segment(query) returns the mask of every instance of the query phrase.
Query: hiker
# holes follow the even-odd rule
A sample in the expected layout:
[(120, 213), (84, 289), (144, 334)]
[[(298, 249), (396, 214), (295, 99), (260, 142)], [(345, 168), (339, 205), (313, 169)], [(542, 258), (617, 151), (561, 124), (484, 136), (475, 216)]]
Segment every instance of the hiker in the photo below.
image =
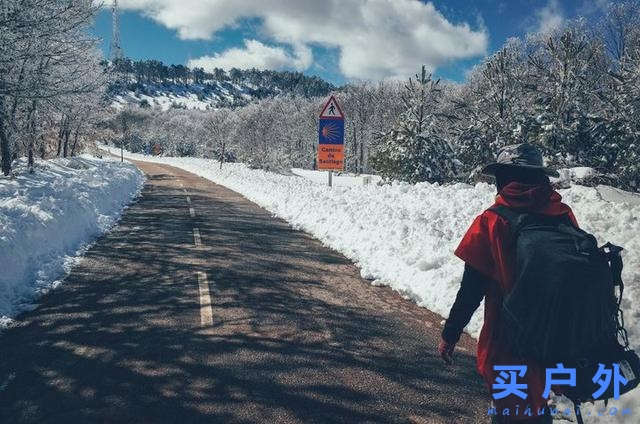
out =
[[(551, 423), (552, 419), (542, 394), (545, 387), (545, 369), (538, 361), (517, 359), (497, 336), (503, 295), (513, 287), (515, 278), (515, 251), (510, 235), (509, 223), (505, 218), (491, 210), (486, 210), (476, 218), (455, 251), (455, 255), (465, 262), (464, 272), (460, 287), (442, 332), (442, 339), (438, 348), (440, 354), (445, 362), (451, 363), (455, 346), (470, 318), (485, 298), (484, 322), (478, 342), (477, 363), (478, 372), (482, 375), (490, 391), (499, 373), (493, 370), (494, 365), (527, 365), (526, 376), (518, 379), (518, 383), (526, 383), (528, 398), (522, 399), (513, 395), (493, 401), (498, 415), (491, 415), (494, 423), (522, 422), (527, 423)], [(577, 222), (570, 208), (561, 201), (561, 196), (552, 189), (548, 176), (558, 176), (557, 172), (543, 166), (541, 151), (532, 145), (524, 143), (505, 147), (500, 151), (496, 163), (485, 166), (481, 173), (494, 176), (498, 194), (494, 206), (501, 205), (520, 211), (552, 216), (566, 215), (577, 228)], [(515, 416), (516, 408), (522, 413), (528, 405), (534, 416), (523, 415)], [(500, 416), (506, 407), (510, 410), (510, 416)], [(545, 415), (536, 414), (543, 409)]]

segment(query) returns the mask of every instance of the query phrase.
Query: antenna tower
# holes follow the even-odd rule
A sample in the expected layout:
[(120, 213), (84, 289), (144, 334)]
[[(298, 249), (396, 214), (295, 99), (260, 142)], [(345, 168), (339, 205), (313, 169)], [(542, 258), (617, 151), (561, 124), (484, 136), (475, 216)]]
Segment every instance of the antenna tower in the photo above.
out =
[(120, 40), (119, 10), (117, 0), (113, 0), (112, 7), (112, 35), (110, 47), (110, 59), (113, 60), (123, 59), (123, 55)]

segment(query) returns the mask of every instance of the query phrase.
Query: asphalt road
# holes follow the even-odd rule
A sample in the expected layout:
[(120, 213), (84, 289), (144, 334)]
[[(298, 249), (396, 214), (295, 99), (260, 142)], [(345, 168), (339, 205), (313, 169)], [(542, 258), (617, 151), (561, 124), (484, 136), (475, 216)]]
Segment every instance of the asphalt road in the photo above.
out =
[(60, 287), (42, 298), (39, 308), (18, 317), (18, 324), (0, 335), (0, 423), (112, 423), (261, 423), (336, 422), (485, 423), (488, 398), (474, 368), (474, 340), (464, 335), (453, 367), (445, 367), (435, 352), (442, 318), (399, 296), (387, 288), (375, 287), (360, 277), (359, 269), (343, 257), (233, 192), (187, 172), (164, 165), (138, 163), (149, 176), (140, 199), (127, 210), (118, 225), (93, 246)]

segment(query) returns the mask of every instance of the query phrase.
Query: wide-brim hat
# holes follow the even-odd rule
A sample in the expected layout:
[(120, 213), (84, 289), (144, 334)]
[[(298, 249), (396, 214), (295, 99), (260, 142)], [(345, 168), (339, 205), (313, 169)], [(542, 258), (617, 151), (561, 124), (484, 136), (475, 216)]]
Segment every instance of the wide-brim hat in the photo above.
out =
[(523, 143), (503, 147), (499, 152), (496, 162), (486, 165), (481, 172), (487, 175), (495, 175), (496, 170), (500, 168), (520, 168), (541, 170), (547, 175), (554, 177), (559, 177), (559, 173), (554, 169), (544, 166), (543, 161), (542, 154), (539, 149), (532, 145), (527, 143)]

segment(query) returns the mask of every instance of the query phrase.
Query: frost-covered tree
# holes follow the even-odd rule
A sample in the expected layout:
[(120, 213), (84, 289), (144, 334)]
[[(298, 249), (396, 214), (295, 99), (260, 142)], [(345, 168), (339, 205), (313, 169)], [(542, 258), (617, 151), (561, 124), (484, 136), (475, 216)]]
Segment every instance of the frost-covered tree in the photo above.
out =
[(560, 30), (550, 34), (540, 34), (530, 39), (533, 51), (529, 56), (529, 83), (533, 97), (533, 113), (528, 116), (537, 142), (544, 147), (549, 157), (561, 165), (572, 165), (578, 163), (585, 163), (594, 142), (591, 136), (591, 131), (594, 124), (592, 117), (596, 111), (593, 106), (598, 92), (606, 86), (607, 78), (607, 62), (605, 58), (603, 43), (598, 38), (590, 36), (584, 21), (577, 21)]
[(370, 83), (362, 82), (348, 85), (343, 96), (338, 97), (343, 103), (343, 108), (348, 117), (346, 121), (346, 146), (345, 159), (348, 169), (352, 170), (357, 173), (361, 173), (365, 170), (366, 154), (372, 141), (373, 119), (375, 114), (376, 100), (376, 95), (375, 90)]
[[(476, 66), (463, 83), (445, 83), (433, 81), (424, 74), (411, 81), (406, 88), (399, 81), (353, 82), (333, 92), (346, 115), (345, 140), (346, 172), (379, 172), (387, 177), (415, 181), (450, 181), (471, 176), (504, 145), (525, 141), (537, 144), (544, 150), (546, 160), (557, 166), (590, 166), (596, 168), (621, 187), (640, 190), (640, 104), (640, 4), (638, 0), (612, 3), (601, 17), (594, 17), (587, 23), (579, 19), (548, 32), (528, 35), (526, 39), (510, 39), (498, 51)], [(149, 62), (124, 62), (118, 65), (127, 70), (130, 84), (172, 77), (178, 82), (199, 80), (203, 91), (244, 87), (253, 87), (241, 94), (229, 90), (226, 103), (211, 106), (223, 109), (200, 112), (175, 108), (164, 112), (154, 109), (149, 111), (150, 117), (136, 134), (159, 154), (219, 155), (223, 142), (225, 152), (252, 166), (277, 171), (285, 171), (292, 167), (315, 168), (318, 116), (326, 98), (327, 86), (295, 73), (235, 69), (228, 72), (201, 72)], [(18, 110), (19, 115), (29, 117), (29, 105), (26, 101)], [(225, 125), (218, 125), (212, 117), (225, 117)]]
[(89, 0), (47, 1), (43, 0), (0, 0), (0, 152), (2, 156), (2, 171), (6, 175), (10, 172), (12, 159), (18, 154), (17, 147), (27, 146), (29, 156), (33, 161), (33, 150), (38, 139), (38, 127), (45, 122), (43, 112), (56, 109), (51, 106), (66, 96), (95, 92), (104, 84), (101, 72), (95, 72), (94, 64), (98, 61), (95, 40), (89, 36), (87, 29), (99, 7)]
[(392, 129), (382, 136), (376, 150), (375, 156), (371, 158), (372, 165), (380, 174), (389, 179), (397, 179), (413, 183), (425, 181), (443, 183), (451, 180), (456, 175), (456, 163), (453, 150), (445, 138), (445, 134), (440, 124), (445, 118), (442, 113), (440, 103), (443, 94), (438, 80), (434, 81), (423, 66), (421, 74), (416, 76), (416, 80), (410, 79), (406, 89), (404, 98), (405, 110)]
[(205, 134), (205, 149), (204, 156), (215, 158), (220, 161), (220, 169), (222, 169), (223, 165), (228, 159), (229, 153), (227, 150), (227, 146), (229, 139), (230, 127), (234, 124), (230, 111), (225, 109), (218, 109), (207, 113), (203, 123), (203, 130)]
[(594, 129), (594, 136), (599, 139), (591, 153), (593, 157), (604, 165), (607, 171), (617, 174), (621, 186), (640, 191), (640, 15), (640, 1), (626, 1), (610, 5), (600, 29), (601, 36), (610, 54), (611, 63), (606, 87), (597, 94), (600, 101), (597, 117), (597, 124)]
[(521, 122), (528, 105), (528, 99), (525, 91), (526, 61), (522, 43), (519, 39), (510, 38), (501, 49), (471, 71), (467, 83), (461, 86), (450, 88), (446, 96), (453, 113), (461, 118), (453, 124), (452, 130), (455, 134), (457, 156), (464, 164), (465, 170), (472, 171), (489, 161), (499, 149), (505, 145), (516, 143), (521, 140)]
[(120, 147), (121, 155), (121, 160), (123, 160), (123, 151), (125, 148), (132, 151), (139, 151), (140, 147), (135, 145), (140, 144), (139, 133), (138, 129), (142, 126), (146, 118), (146, 114), (138, 108), (127, 107), (117, 112), (111, 124), (114, 131), (117, 136), (116, 145)]

